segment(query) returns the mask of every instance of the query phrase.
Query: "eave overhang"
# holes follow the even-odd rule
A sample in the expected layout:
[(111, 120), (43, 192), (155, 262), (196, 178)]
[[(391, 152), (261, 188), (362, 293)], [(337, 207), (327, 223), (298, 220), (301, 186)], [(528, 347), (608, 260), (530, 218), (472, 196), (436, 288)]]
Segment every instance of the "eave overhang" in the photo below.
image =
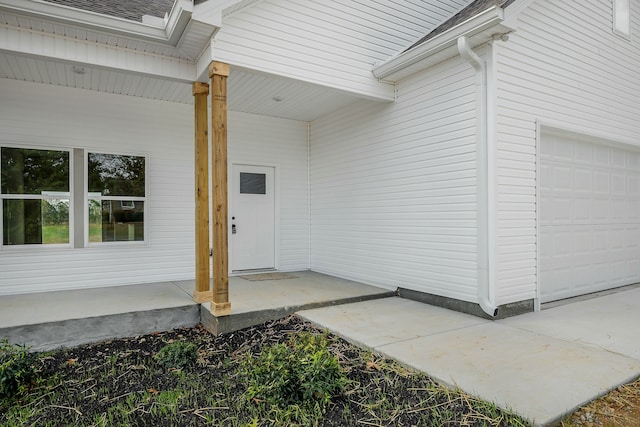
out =
[[(178, 0), (165, 19), (154, 19), (154, 25), (147, 22), (139, 22), (47, 2), (40, 0), (3, 0), (0, 4), (0, 12), (4, 12), (61, 24), (139, 41), (174, 47), (179, 47), (183, 38), (196, 38), (201, 39), (201, 49), (205, 47), (219, 28), (215, 26), (199, 22), (197, 34), (190, 34), (190, 30), (194, 26), (192, 17), (194, 5), (190, 0)], [(190, 52), (186, 56), (194, 60), (196, 55)], [(207, 27), (204, 32), (202, 26)]]
[(504, 25), (504, 10), (496, 5), (479, 14), (441, 33), (413, 48), (405, 51), (374, 67), (372, 72), (375, 77), (382, 81), (395, 82), (449, 59), (458, 55), (457, 40), (460, 36), (467, 36), (472, 48), (485, 43), (492, 39), (493, 34), (504, 34), (513, 31), (511, 27)]

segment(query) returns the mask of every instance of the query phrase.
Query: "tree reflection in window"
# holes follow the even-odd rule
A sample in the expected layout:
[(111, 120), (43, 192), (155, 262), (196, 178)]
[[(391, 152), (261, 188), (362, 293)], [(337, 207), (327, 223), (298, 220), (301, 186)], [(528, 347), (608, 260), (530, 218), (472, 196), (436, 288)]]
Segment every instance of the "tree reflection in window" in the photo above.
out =
[(98, 153), (88, 153), (88, 176), (89, 242), (144, 241), (145, 171), (145, 158), (140, 156), (133, 156)]
[(0, 197), (2, 201), (2, 245), (53, 244), (69, 244), (70, 162), (70, 152), (66, 151), (2, 147), (0, 151)]
[(88, 158), (88, 174), (89, 192), (95, 193), (99, 193), (104, 196), (126, 196), (145, 197), (145, 158), (138, 156), (130, 156), (111, 154), (93, 153), (89, 153)]
[(65, 151), (44, 150), (1, 147), (0, 174), (1, 190), (3, 194), (24, 194), (39, 195), (44, 191), (69, 192), (69, 152)]

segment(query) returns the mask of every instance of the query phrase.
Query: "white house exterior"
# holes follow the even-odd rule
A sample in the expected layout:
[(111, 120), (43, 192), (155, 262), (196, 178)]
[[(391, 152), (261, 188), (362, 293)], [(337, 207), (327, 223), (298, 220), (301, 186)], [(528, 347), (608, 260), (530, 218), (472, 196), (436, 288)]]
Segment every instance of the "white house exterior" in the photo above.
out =
[[(640, 78), (640, 1), (472, 0), (430, 0), (414, 4), (400, 0), (342, 1), (177, 1), (166, 17), (144, 17), (142, 22), (79, 9), (79, 1), (1, 0), (0, 7), (0, 148), (2, 152), (0, 295), (194, 278), (194, 130), (192, 82), (207, 81), (210, 61), (228, 64), (229, 273), (255, 269), (312, 270), (400, 291), (402, 295), (485, 316), (504, 316), (537, 309), (541, 303), (640, 282)], [(68, 184), (55, 192), (37, 187), (53, 180), (19, 163), (30, 156), (59, 156), (68, 166)], [(24, 214), (35, 206), (50, 207), (56, 203), (68, 204), (68, 221)], [(130, 169), (112, 171), (116, 162), (144, 164), (144, 176), (125, 185)], [(68, 233), (59, 240), (45, 235), (68, 224)], [(22, 226), (24, 235), (6, 237)], [(144, 205), (143, 217), (131, 213)]]

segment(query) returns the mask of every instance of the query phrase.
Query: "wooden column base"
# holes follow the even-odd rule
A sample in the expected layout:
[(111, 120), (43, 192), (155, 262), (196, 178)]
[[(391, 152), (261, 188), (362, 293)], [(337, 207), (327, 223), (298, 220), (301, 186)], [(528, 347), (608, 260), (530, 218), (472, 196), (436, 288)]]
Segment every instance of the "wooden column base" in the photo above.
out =
[(218, 317), (227, 316), (231, 314), (231, 303), (229, 302), (223, 303), (219, 303), (211, 302), (211, 312), (212, 312), (214, 316)]
[(210, 291), (194, 291), (193, 296), (193, 301), (197, 303), (204, 303), (213, 301), (213, 295), (212, 291), (208, 290)]

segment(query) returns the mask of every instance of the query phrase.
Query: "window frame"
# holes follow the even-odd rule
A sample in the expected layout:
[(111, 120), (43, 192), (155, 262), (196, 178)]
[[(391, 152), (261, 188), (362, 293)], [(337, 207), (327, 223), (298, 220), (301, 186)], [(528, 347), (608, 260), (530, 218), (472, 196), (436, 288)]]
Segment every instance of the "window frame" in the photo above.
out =
[(67, 152), (69, 161), (69, 189), (68, 196), (65, 198), (69, 200), (68, 225), (68, 243), (49, 243), (8, 245), (4, 245), (4, 200), (60, 200), (59, 192), (51, 192), (52, 194), (45, 195), (41, 194), (7, 194), (3, 193), (0, 185), (0, 251), (39, 251), (65, 248), (72, 248), (74, 244), (75, 217), (73, 207), (75, 203), (74, 190), (74, 149), (69, 147), (63, 147), (52, 145), (41, 146), (37, 145), (14, 143), (10, 141), (2, 141), (0, 144), (0, 149), (5, 148), (34, 150)]
[[(83, 170), (84, 176), (84, 187), (83, 191), (84, 197), (84, 247), (89, 248), (121, 247), (144, 246), (150, 246), (149, 231), (149, 207), (148, 203), (149, 193), (149, 154), (145, 153), (111, 150), (105, 150), (98, 148), (84, 148), (83, 158), (84, 166)], [(140, 157), (144, 158), (145, 162), (144, 171), (144, 196), (104, 196), (89, 192), (89, 153), (125, 156)], [(90, 224), (89, 205), (91, 200), (96, 200), (100, 202), (108, 200), (118, 202), (135, 202), (139, 201), (143, 202), (143, 232), (144, 236), (143, 240), (133, 241), (112, 241), (90, 242)]]

